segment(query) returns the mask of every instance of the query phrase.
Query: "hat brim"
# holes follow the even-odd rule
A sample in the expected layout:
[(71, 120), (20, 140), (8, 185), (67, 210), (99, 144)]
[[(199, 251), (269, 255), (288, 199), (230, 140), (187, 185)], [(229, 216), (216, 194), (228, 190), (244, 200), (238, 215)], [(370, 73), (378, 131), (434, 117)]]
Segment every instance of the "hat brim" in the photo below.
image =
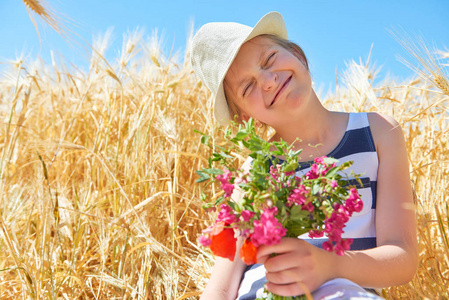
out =
[(226, 74), (239, 51), (242, 45), (246, 42), (257, 36), (264, 34), (271, 34), (288, 40), (288, 35), (284, 20), (281, 14), (277, 12), (270, 12), (261, 18), (253, 28), (242, 42), (239, 47), (235, 49), (232, 58), (229, 62), (222, 78), (215, 97), (214, 114), (219, 123), (223, 124), (227, 124), (232, 120), (234, 116), (231, 116), (231, 114), (228, 103), (226, 99), (223, 85), (223, 81)]

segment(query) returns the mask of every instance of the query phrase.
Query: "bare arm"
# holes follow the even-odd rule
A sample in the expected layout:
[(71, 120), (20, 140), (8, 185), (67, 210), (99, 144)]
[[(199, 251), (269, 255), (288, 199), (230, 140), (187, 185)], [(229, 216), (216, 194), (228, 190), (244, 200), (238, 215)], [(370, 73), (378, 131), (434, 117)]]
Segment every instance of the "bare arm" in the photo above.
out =
[[(340, 260), (338, 266), (338, 272), (343, 277), (351, 279), (364, 286), (379, 287), (402, 284), (411, 280), (417, 268), (418, 263), (415, 212), (409, 173), (409, 167), (405, 143), (401, 127), (394, 119), (376, 114), (370, 114), (369, 117), (373, 135), (376, 145), (379, 158), (379, 166), (377, 184), (376, 222), (377, 241), (378, 247), (370, 250), (349, 253)], [(355, 264), (360, 264), (365, 267), (361, 268)]]
[[(406, 149), (402, 130), (394, 119), (375, 114), (370, 114), (369, 119), (379, 158), (379, 164), (377, 184), (376, 219), (377, 243), (378, 247), (372, 249), (360, 251), (347, 251), (342, 257), (315, 247), (302, 240), (296, 239), (285, 239), (278, 245), (260, 247), (258, 251), (258, 263), (264, 263), (267, 270), (267, 288), (271, 291), (280, 295), (291, 296), (305, 293), (297, 282), (301, 281), (312, 291), (319, 287), (324, 282), (334, 278), (346, 278), (362, 286), (369, 287), (383, 287), (402, 284), (411, 280), (417, 268), (417, 249), (415, 216)], [(270, 258), (271, 253), (282, 254)]]
[[(208, 283), (200, 299), (203, 300), (215, 299), (219, 300), (236, 299), (241, 277), (246, 266), (244, 262), (240, 259), (239, 252), (243, 243), (242, 239), (238, 239), (236, 250), (236, 254), (233, 262), (227, 259), (219, 257), (216, 257), (214, 266)], [(240, 188), (236, 186), (231, 197), (231, 201), (239, 201), (242, 196), (242, 192)], [(242, 170), (248, 170), (251, 165), (251, 158), (248, 158), (242, 166)]]
[[(236, 299), (241, 277), (245, 268), (245, 264), (240, 259), (237, 250), (236, 252), (236, 256), (233, 262), (227, 259), (219, 257), (216, 258), (210, 279), (200, 299), (205, 300), (215, 299), (220, 300)], [(240, 249), (241, 244), (236, 248)]]

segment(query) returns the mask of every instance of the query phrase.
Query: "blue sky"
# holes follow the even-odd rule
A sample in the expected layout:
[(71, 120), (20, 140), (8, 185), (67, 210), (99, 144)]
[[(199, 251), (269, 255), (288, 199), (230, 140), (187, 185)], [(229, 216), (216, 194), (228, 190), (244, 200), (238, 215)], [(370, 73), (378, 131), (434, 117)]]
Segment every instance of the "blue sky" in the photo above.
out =
[[(326, 90), (335, 86), (335, 73), (345, 70), (345, 63), (351, 60), (366, 59), (373, 44), (371, 61), (382, 67), (379, 77), (383, 79), (388, 73), (400, 79), (405, 79), (413, 75), (409, 69), (397, 60), (397, 56), (408, 56), (388, 31), (400, 27), (410, 35), (421, 34), (430, 44), (434, 44), (441, 49), (449, 49), (449, 0), (377, 0), (338, 0), (254, 1), (236, 0), (208, 1), (202, 0), (192, 1), (108, 0), (45, 0), (57, 10), (72, 20), (71, 30), (90, 43), (94, 37), (113, 27), (113, 42), (107, 54), (110, 59), (118, 57), (124, 33), (141, 28), (150, 36), (155, 29), (164, 36), (166, 55), (172, 48), (183, 53), (185, 49), (186, 36), (192, 20), (196, 30), (206, 22), (219, 21), (234, 21), (252, 26), (268, 11), (279, 11), (284, 17), (289, 33), (289, 38), (303, 47), (309, 59), (313, 78), (317, 86), (321, 86)], [(57, 34), (47, 27), (41, 27), (41, 42), (21, 0), (0, 0), (0, 35), (2, 39), (0, 46), (0, 62), (4, 62), (8, 59), (14, 59), (23, 53), (27, 59), (32, 60), (38, 56), (50, 64), (50, 49), (60, 54), (69, 62), (83, 69), (87, 68), (89, 59), (87, 53), (74, 46), (70, 46)]]

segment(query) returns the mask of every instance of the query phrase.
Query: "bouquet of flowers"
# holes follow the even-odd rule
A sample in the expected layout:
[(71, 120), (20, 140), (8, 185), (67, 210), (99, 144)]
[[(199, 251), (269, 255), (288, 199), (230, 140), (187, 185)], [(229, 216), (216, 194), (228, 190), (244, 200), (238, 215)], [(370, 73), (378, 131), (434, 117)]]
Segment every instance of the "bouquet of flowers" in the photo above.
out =
[[(271, 245), (279, 243), (282, 237), (297, 237), (305, 233), (311, 238), (327, 236), (328, 240), (323, 243), (323, 249), (343, 255), (345, 250), (349, 250), (352, 240), (342, 238), (343, 228), (351, 215), (362, 210), (363, 204), (356, 189), (349, 187), (342, 171), (348, 168), (353, 162), (347, 162), (337, 165), (338, 160), (328, 157), (319, 157), (312, 162), (309, 171), (300, 177), (297, 172), (300, 166), (299, 157), (301, 150), (295, 152), (292, 146), (283, 141), (277, 142), (267, 142), (256, 134), (252, 119), (239, 126), (237, 132), (234, 136), (229, 128), (226, 132), (227, 147), (215, 145), (213, 154), (209, 159), (209, 167), (198, 171), (199, 178), (197, 182), (219, 183), (223, 193), (214, 203), (209, 203), (206, 196), (202, 196), (206, 207), (214, 207), (219, 209), (215, 222), (205, 230), (199, 240), (200, 244), (210, 248), (215, 255), (233, 260), (235, 256), (237, 237), (244, 240), (239, 255), (247, 265), (256, 263), (257, 248), (261, 245)], [(235, 166), (237, 157), (242, 154), (248, 154), (252, 159), (250, 168), (244, 169)], [(201, 139), (202, 143), (211, 147), (209, 137), (203, 134)], [(238, 199), (230, 199), (234, 192), (239, 194)], [(269, 299), (275, 299), (272, 294)], [(219, 168), (213, 166), (218, 164)]]

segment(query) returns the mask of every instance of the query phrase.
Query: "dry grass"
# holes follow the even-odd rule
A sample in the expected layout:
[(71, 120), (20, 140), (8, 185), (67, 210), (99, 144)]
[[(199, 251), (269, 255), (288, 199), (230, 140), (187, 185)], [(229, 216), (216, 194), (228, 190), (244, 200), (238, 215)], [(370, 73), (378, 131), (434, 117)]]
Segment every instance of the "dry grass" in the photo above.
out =
[[(140, 31), (125, 37), (122, 51), (116, 61), (106, 62), (103, 57), (107, 38), (97, 40), (88, 72), (66, 69), (64, 62), (54, 62), (50, 65), (38, 61), (34, 63), (14, 62), (0, 80), (0, 150), (0, 299), (196, 299), (207, 281), (212, 262), (210, 253), (198, 247), (196, 238), (212, 217), (202, 210), (200, 198), (203, 187), (195, 184), (196, 170), (204, 166), (210, 153), (199, 144), (199, 136), (194, 129), (219, 137), (221, 133), (213, 119), (207, 91), (195, 78), (188, 64), (176, 63), (177, 59), (164, 57), (156, 38), (146, 44)], [(379, 111), (394, 116), (403, 125), (406, 136), (418, 212), (420, 256), (420, 268), (414, 280), (406, 285), (385, 290), (390, 299), (448, 298), (447, 283), (449, 278), (448, 181), (448, 96), (434, 84), (418, 77), (399, 84), (390, 79), (373, 87), (374, 71), (361, 64), (351, 63), (344, 75), (344, 86), (340, 86), (337, 93), (323, 97), (327, 107), (351, 111)], [(447, 77), (442, 77), (439, 86), (448, 86)]]

